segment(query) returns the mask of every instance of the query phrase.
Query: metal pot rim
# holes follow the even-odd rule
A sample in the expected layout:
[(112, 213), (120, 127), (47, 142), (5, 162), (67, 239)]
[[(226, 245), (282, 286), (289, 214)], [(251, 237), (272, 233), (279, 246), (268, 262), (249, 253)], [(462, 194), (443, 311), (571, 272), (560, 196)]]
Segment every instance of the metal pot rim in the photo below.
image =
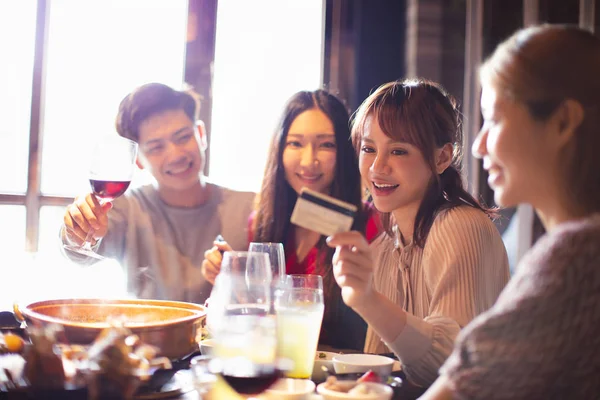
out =
[(57, 299), (40, 301), (31, 303), (22, 308), (15, 305), (15, 314), (22, 319), (29, 319), (42, 321), (46, 323), (54, 323), (68, 327), (73, 327), (87, 329), (103, 329), (109, 327), (109, 324), (105, 322), (79, 322), (47, 315), (36, 310), (45, 307), (85, 305), (89, 306), (100, 305), (118, 305), (141, 307), (148, 307), (149, 309), (163, 307), (188, 310), (192, 312), (192, 315), (179, 318), (156, 321), (149, 321), (146, 323), (137, 323), (129, 325), (125, 322), (125, 326), (134, 331), (142, 329), (166, 327), (172, 325), (195, 321), (206, 316), (206, 307), (192, 303), (176, 301), (136, 299), (97, 299)]

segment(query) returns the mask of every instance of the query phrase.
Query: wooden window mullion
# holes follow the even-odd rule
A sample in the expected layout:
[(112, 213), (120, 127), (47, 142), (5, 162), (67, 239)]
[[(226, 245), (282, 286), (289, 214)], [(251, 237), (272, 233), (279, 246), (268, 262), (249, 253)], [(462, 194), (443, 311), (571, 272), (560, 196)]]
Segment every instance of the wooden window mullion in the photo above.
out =
[(32, 81), (31, 111), (30, 116), (28, 172), (27, 177), (28, 181), (25, 199), (26, 213), (26, 252), (36, 252), (38, 248), (39, 233), (41, 171), (41, 159), (44, 107), (45, 61), (45, 55), (48, 33), (48, 25), (50, 0), (38, 0), (37, 5), (33, 72)]

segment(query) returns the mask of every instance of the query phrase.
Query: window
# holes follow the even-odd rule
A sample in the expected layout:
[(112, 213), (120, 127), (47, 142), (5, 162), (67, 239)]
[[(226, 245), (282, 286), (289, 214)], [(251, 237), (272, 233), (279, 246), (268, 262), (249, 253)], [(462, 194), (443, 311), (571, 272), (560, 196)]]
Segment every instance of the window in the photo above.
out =
[[(4, 55), (0, 67), (0, 138), (3, 144), (0, 150), (0, 221), (0, 248), (5, 259), (12, 262), (0, 265), (1, 282), (20, 281), (25, 274), (31, 277), (26, 293), (4, 287), (0, 293), (0, 309), (6, 309), (13, 300), (33, 300), (32, 296), (40, 297), (77, 295), (82, 296), (123, 293), (124, 288), (114, 282), (119, 279), (120, 269), (110, 260), (105, 261), (100, 274), (95, 268), (76, 269), (59, 253), (58, 232), (65, 206), (78, 194), (89, 191), (87, 176), (89, 150), (96, 136), (114, 130), (114, 122), (119, 102), (134, 87), (151, 81), (162, 82), (177, 88), (183, 87), (188, 11), (188, 0), (142, 0), (110, 1), (90, 3), (77, 0), (48, 1), (44, 0), (11, 0), (0, 2), (0, 54)], [(74, 286), (68, 282), (79, 279)], [(137, 180), (145, 179), (141, 173)]]
[(211, 179), (234, 189), (259, 191), (266, 157), (269, 150), (270, 139), (286, 100), (299, 90), (314, 90), (320, 87), (322, 70), (323, 36), (323, 0), (265, 0), (250, 2), (246, 0), (219, 1), (217, 16), (212, 113), (210, 172)]
[[(4, 55), (0, 68), (0, 140), (0, 169), (10, 172), (0, 174), (0, 247), (5, 258), (14, 261), (0, 265), (0, 276), (3, 282), (18, 281), (25, 275), (31, 277), (26, 294), (16, 287), (0, 291), (0, 309), (9, 307), (13, 300), (29, 301), (49, 297), (109, 295), (123, 292), (120, 268), (110, 259), (100, 268), (76, 268), (61, 255), (57, 236), (65, 208), (76, 194), (88, 192), (87, 169), (90, 149), (96, 136), (113, 130), (118, 105), (123, 96), (138, 85), (153, 81), (180, 88), (185, 76), (204, 95), (203, 105), (210, 111), (204, 116), (211, 125), (211, 178), (223, 184), (244, 189), (258, 190), (270, 137), (286, 99), (298, 90), (319, 88), (321, 80), (324, 2), (320, 0), (262, 0), (258, 2), (231, 0), (219, 2), (217, 28), (206, 7), (215, 9), (217, 0), (112, 0), (91, 3), (78, 0), (11, 0), (0, 2), (0, 53)], [(210, 68), (213, 57), (209, 51), (189, 46), (191, 40), (201, 43), (216, 34), (216, 63)], [(196, 39), (190, 39), (187, 22), (192, 21)], [(140, 173), (133, 181), (144, 182), (148, 177)], [(207, 71), (213, 71), (216, 78), (213, 85)], [(198, 20), (189, 19), (195, 9)]]
[(29, 127), (31, 96), (36, 12), (36, 5), (34, 1), (23, 1), (13, 0), (0, 3), (0, 53), (2, 57), (0, 65), (0, 115), (2, 123), (0, 125), (0, 139), (3, 143), (0, 147), (0, 168), (3, 172), (0, 176), (0, 192), (18, 194), (24, 194), (27, 186), (27, 171)]
[[(102, 134), (113, 131), (116, 113), (120, 100), (135, 87), (148, 82), (158, 81), (177, 88), (182, 86), (185, 51), (187, 1), (141, 0), (113, 1), (100, 3), (93, 9), (94, 17), (89, 19), (91, 4), (77, 0), (62, 0), (51, 3), (48, 41), (47, 46), (47, 76), (46, 87), (41, 189), (42, 193), (69, 196), (88, 191), (87, 171), (89, 142)], [(73, 144), (78, 151), (71, 150), (65, 157), (65, 149)]]

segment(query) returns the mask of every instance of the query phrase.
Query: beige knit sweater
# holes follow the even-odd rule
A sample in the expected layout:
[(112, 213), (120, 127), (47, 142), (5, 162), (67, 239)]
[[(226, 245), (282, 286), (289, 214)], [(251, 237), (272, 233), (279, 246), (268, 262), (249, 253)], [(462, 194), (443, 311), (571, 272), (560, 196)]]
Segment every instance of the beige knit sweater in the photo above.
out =
[(509, 279), (510, 274), (506, 251), (499, 232), (491, 220), (481, 211), (468, 206), (461, 206), (440, 213), (435, 219), (423, 249), (411, 243), (404, 246), (398, 235), (394, 238), (384, 234), (371, 244), (375, 257), (374, 288), (408, 312), (407, 325), (393, 343), (384, 343), (373, 329), (368, 328), (364, 352), (381, 353), (392, 351), (399, 357), (404, 371), (413, 383), (424, 386), (431, 384), (437, 377), (439, 368), (450, 354), (453, 348), (455, 339), (460, 330), (476, 316), (492, 306)]

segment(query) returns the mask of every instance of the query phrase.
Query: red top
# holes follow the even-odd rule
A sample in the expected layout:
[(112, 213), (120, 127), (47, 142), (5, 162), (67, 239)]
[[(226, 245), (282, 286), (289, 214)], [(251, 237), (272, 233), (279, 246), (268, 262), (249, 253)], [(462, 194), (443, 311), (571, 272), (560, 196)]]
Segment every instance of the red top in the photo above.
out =
[[(367, 327), (366, 322), (340, 299), (336, 300), (332, 298), (325, 297), (325, 310), (319, 340), (320, 344), (339, 349), (350, 349), (362, 351), (364, 344)], [(326, 271), (318, 270), (328, 263), (324, 260), (328, 252), (322, 251), (320, 256), (317, 246), (313, 247), (300, 263), (297, 258), (294, 231), (292, 228), (284, 247), (287, 274), (316, 274), (324, 276)], [(369, 243), (379, 235), (379, 215), (370, 203), (364, 203), (364, 209), (367, 214), (367, 220), (364, 234)], [(252, 242), (253, 236), (252, 228), (256, 213), (254, 211), (249, 218), (248, 240)]]

